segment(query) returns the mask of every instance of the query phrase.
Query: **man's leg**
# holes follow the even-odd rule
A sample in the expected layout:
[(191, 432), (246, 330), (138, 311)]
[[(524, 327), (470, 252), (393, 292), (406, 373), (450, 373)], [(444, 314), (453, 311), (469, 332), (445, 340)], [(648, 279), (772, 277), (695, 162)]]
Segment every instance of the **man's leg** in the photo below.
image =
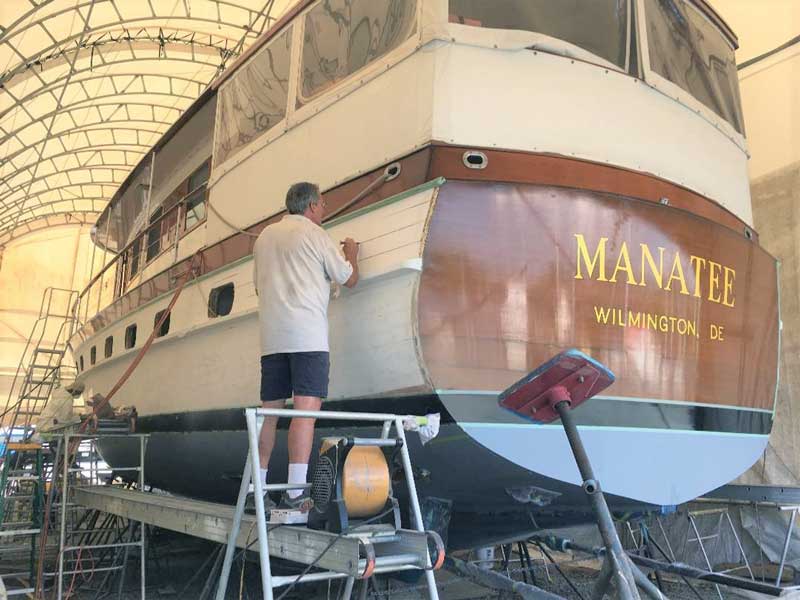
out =
[[(261, 357), (261, 385), (260, 396), (263, 408), (284, 408), (286, 399), (291, 397), (292, 393), (291, 382), (291, 374), (289, 360), (287, 354), (272, 354)], [(267, 471), (271, 455), (275, 444), (277, 421), (277, 417), (265, 417), (259, 436), (259, 457), (261, 469), (260, 473), (262, 484), (266, 485)]]
[[(294, 408), (298, 410), (307, 410), (316, 411), (320, 410), (323, 397), (328, 397), (329, 357), (327, 352), (307, 352), (290, 355), (294, 396)], [(314, 436), (315, 419), (294, 417), (291, 421), (288, 438), (289, 466), (288, 483), (293, 484), (302, 484), (307, 482), (307, 472)], [(302, 494), (303, 490), (288, 490), (289, 498), (296, 498)]]
[[(315, 418), (298, 418), (296, 417), (291, 419), (288, 441), (289, 463), (301, 463), (308, 464), (313, 443), (313, 439), (315, 422)], [(294, 408), (300, 410), (319, 411), (321, 407), (321, 398), (310, 396), (294, 396)]]
[[(261, 429), (259, 439), (259, 448), (260, 464), (263, 471), (268, 468), (271, 455), (275, 442), (278, 417), (267, 416), (264, 419)], [(277, 409), (285, 407), (285, 400), (275, 400), (261, 403), (263, 408)]]

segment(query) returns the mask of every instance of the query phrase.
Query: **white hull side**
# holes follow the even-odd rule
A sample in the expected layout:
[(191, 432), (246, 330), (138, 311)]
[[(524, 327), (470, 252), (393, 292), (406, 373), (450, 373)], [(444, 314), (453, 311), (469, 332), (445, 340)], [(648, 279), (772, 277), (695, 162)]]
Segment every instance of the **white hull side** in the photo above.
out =
[[(331, 301), (329, 313), (331, 356), (330, 399), (387, 396), (429, 390), (421, 367), (416, 342), (415, 308), (425, 227), (436, 196), (436, 187), (429, 187), (381, 207), (335, 223), (327, 231), (335, 241), (350, 236), (362, 241), (360, 259), (361, 281), (354, 290), (343, 289)], [(260, 381), (257, 300), (254, 289), (252, 256), (248, 256), (201, 279), (187, 284), (171, 313), (169, 335), (155, 340), (144, 359), (112, 401), (115, 406), (134, 405), (141, 416), (257, 405)], [(84, 395), (107, 394), (133, 360), (153, 326), (158, 312), (165, 309), (173, 296), (170, 292), (138, 309), (77, 345), (77, 354), (83, 356), (87, 369), (78, 376), (86, 387)], [(233, 281), (235, 292), (233, 312), (227, 316), (209, 319), (207, 307), (210, 290)], [(137, 323), (137, 347), (122, 351), (125, 331), (132, 323)], [(116, 351), (110, 359), (102, 357), (106, 337), (113, 336)], [(90, 347), (97, 347), (98, 364), (89, 366)]]

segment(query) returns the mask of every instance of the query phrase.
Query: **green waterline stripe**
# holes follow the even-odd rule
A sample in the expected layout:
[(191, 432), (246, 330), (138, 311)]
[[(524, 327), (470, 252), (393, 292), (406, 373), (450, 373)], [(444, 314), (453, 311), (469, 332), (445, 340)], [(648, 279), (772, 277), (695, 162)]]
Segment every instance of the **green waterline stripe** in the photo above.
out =
[(382, 200), (336, 218), (324, 223), (323, 228), (328, 229), (343, 223), (402, 200), (427, 190), (440, 187), (446, 183), (445, 177), (439, 177), (429, 181)]
[[(427, 190), (440, 187), (446, 183), (446, 178), (439, 177), (372, 204), (332, 220), (324, 224), (324, 228), (328, 229), (335, 226), (373, 211), (403, 200), (414, 195)], [(252, 253), (234, 261), (218, 269), (200, 276), (187, 283), (187, 286), (198, 284), (213, 276), (217, 276), (246, 262), (252, 260)], [(170, 290), (150, 300), (125, 316), (126, 318), (135, 315), (168, 296), (173, 294), (175, 290)]]
[[(666, 429), (631, 427), (584, 425), (577, 425), (578, 429), (588, 431), (593, 430), (619, 433), (632, 431), (648, 433), (660, 433), (703, 436), (744, 437), (769, 439), (769, 434), (754, 434), (731, 432), (703, 431), (676, 429)], [(563, 426), (559, 424), (511, 423), (465, 422), (458, 422), (459, 426), (463, 428), (486, 429), (524, 429), (529, 430), (542, 428), (563, 431)]]
[[(720, 405), (704, 403), (697, 403), (685, 401), (675, 400), (612, 396), (596, 396), (592, 399), (611, 401), (617, 401), (639, 403), (648, 403), (655, 404), (705, 407), (717, 409), (723, 409), (752, 412), (760, 412), (768, 414), (773, 414), (774, 410), (766, 409), (741, 407), (726, 405)], [(435, 393), (442, 396), (453, 395), (478, 396), (485, 396), (493, 398), (497, 398), (502, 392), (493, 390), (444, 390), (436, 389)]]

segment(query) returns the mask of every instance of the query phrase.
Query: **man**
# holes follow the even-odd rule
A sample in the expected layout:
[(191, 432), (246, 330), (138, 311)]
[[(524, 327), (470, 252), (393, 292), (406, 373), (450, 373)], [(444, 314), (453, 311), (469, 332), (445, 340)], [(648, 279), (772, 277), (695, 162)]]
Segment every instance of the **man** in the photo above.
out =
[[(327, 310), (330, 294), (330, 281), (353, 288), (358, 280), (358, 245), (351, 237), (342, 242), (345, 258), (321, 226), (326, 206), (315, 183), (300, 182), (290, 186), (286, 198), (287, 215), (280, 221), (265, 228), (256, 240), (254, 248), (254, 281), (258, 297), (261, 347), (261, 400), (264, 408), (283, 408), (287, 399), (293, 397), (293, 406), (299, 410), (319, 410), (328, 391), (329, 353)], [(314, 419), (294, 418), (291, 422), (288, 435), (288, 484), (306, 484), (308, 464), (313, 441)], [(266, 417), (260, 433), (259, 446), (262, 484), (266, 484), (269, 460), (275, 443), (277, 418)], [(282, 496), (280, 507), (308, 511), (312, 507), (308, 490), (290, 490)], [(275, 506), (265, 497), (267, 510)]]

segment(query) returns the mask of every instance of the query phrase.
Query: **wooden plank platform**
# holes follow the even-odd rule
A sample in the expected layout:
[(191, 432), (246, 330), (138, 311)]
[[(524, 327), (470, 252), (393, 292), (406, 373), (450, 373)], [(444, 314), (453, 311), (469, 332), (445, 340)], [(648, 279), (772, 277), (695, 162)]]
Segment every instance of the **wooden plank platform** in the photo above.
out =
[[(235, 506), (208, 502), (193, 499), (135, 491), (113, 486), (74, 487), (75, 502), (83, 506), (166, 529), (225, 544), (232, 526)], [(270, 556), (305, 564), (316, 561), (319, 568), (358, 577), (368, 565), (363, 553), (364, 543), (356, 536), (339, 536), (330, 532), (311, 530), (306, 527), (268, 524)], [(376, 567), (387, 561), (394, 562), (398, 555), (403, 555), (406, 564), (413, 561), (413, 566), (423, 568), (427, 559), (427, 536), (423, 533), (401, 529), (396, 535), (390, 536), (383, 541), (378, 537), (370, 539), (376, 552)], [(255, 515), (244, 514), (236, 543), (238, 547), (258, 552), (258, 536)]]

